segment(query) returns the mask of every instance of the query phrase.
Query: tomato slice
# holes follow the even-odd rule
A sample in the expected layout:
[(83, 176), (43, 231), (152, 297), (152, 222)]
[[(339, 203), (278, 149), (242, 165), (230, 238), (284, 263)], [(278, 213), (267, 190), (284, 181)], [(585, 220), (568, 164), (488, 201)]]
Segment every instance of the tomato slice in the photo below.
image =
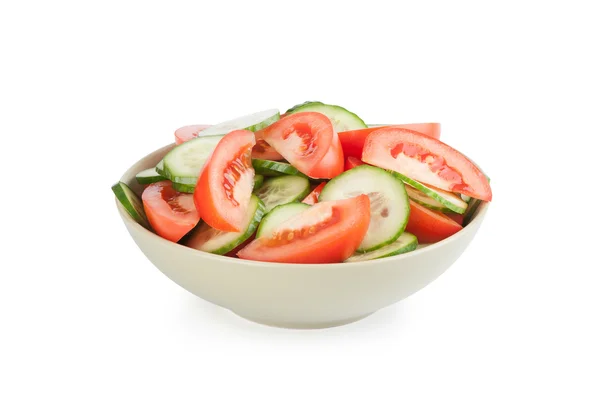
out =
[(162, 181), (148, 185), (142, 193), (142, 199), (145, 212), (152, 227), (157, 234), (166, 239), (174, 242), (178, 241), (193, 228), (196, 226), (200, 218), (194, 204), (193, 195), (179, 192), (173, 189), (171, 181)]
[(440, 212), (431, 210), (422, 206), (411, 200), (410, 201), (410, 213), (408, 222), (405, 230), (415, 235), (419, 243), (435, 243), (444, 239), (460, 231), (463, 227), (442, 213)]
[(254, 133), (244, 130), (236, 130), (226, 135), (220, 140), (209, 159), (204, 166), (200, 175), (194, 194), (194, 201), (201, 218), (210, 226), (221, 231), (239, 232), (244, 223), (253, 188), (254, 172), (251, 162), (251, 154), (255, 141)]
[(273, 149), (260, 135), (262, 131), (260, 131), (255, 134), (256, 139), (256, 143), (252, 151), (252, 158), (256, 159), (271, 160), (275, 161), (284, 160), (283, 156)]
[(357, 166), (359, 166), (365, 164), (364, 162), (357, 158), (352, 156), (349, 156), (346, 160), (345, 167), (345, 171), (349, 170)]
[(190, 140), (197, 137), (199, 132), (205, 129), (211, 125), (189, 125), (181, 127), (175, 131), (175, 140), (176, 144), (180, 144)]
[(417, 132), (397, 127), (385, 127), (372, 132), (366, 139), (363, 151), (362, 160), (367, 163), (386, 169), (394, 170), (412, 179), (447, 191), (458, 192), (485, 201), (491, 201), (492, 193), (489, 183), (485, 175), (468, 159), (455, 149), (440, 141)]
[(344, 155), (337, 133), (334, 131), (331, 144), (329, 149), (325, 156), (311, 172), (313, 178), (319, 178), (330, 179), (344, 172)]
[(322, 182), (316, 187), (303, 199), (302, 203), (313, 205), (317, 203), (318, 202), (318, 198), (322, 190), (326, 184), (328, 182)]
[(245, 259), (270, 262), (291, 263), (333, 263), (340, 262), (351, 256), (358, 247), (365, 235), (368, 228), (370, 217), (370, 203), (367, 195), (360, 195), (353, 198), (335, 201), (321, 202), (283, 223), (271, 234), (255, 240), (238, 253), (238, 257)]
[(456, 213), (445, 213), (447, 214), (444, 214), (457, 223), (462, 226), (464, 222), (464, 215), (463, 215)]
[[(362, 157), (362, 153), (365, 141), (367, 137), (370, 133), (387, 126), (380, 126), (364, 129), (347, 131), (338, 133), (339, 138), (342, 145), (343, 151), (346, 157), (352, 156), (360, 159)], [(415, 124), (404, 124), (394, 125), (394, 127), (400, 127), (419, 132), (428, 136), (439, 139), (441, 130), (441, 127), (439, 123), (417, 123)]]
[[(281, 119), (256, 134), (263, 139), (297, 169), (308, 176), (315, 178), (320, 177), (319, 173), (326, 171), (336, 171), (340, 169), (335, 163), (343, 164), (343, 158), (330, 157), (323, 161), (329, 151), (336, 133), (328, 117), (320, 113), (314, 112), (304, 112), (289, 115)], [(334, 149), (334, 157), (340, 152)], [(325, 162), (334, 166), (324, 165)]]

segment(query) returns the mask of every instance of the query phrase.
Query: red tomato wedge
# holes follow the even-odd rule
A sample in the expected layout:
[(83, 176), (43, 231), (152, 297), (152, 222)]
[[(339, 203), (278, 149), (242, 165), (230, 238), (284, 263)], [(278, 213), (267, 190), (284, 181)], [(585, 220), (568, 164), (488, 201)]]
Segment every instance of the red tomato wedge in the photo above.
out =
[(315, 178), (322, 177), (321, 172), (340, 172), (343, 167), (343, 157), (338, 159), (339, 152), (334, 147), (333, 155), (325, 159), (332, 146), (332, 142), (337, 135), (328, 117), (320, 113), (314, 112), (303, 112), (289, 115), (281, 119), (257, 133), (258, 137), (262, 138), (291, 164), (307, 176)]
[(313, 178), (317, 178), (330, 179), (344, 172), (344, 154), (337, 134), (334, 130), (334, 133), (330, 147), (324, 157), (312, 171)]
[(190, 140), (197, 137), (199, 132), (205, 129), (211, 125), (190, 125), (181, 127), (175, 131), (175, 140), (176, 144), (180, 144)]
[[(368, 135), (372, 132), (387, 126), (380, 126), (364, 129), (347, 131), (338, 133), (339, 138), (342, 145), (343, 151), (346, 157), (352, 156), (360, 159), (362, 157), (362, 153), (365, 141)], [(439, 139), (441, 131), (441, 127), (439, 123), (418, 123), (416, 124), (404, 124), (394, 125), (394, 127), (399, 127), (415, 131), (437, 139)]]
[(256, 143), (252, 151), (252, 158), (257, 159), (277, 161), (285, 159), (281, 155), (276, 151), (265, 141), (256, 134)]
[(364, 162), (386, 169), (394, 170), (412, 179), (447, 191), (458, 192), (481, 200), (492, 201), (492, 192), (487, 178), (473, 163), (457, 150), (438, 140), (414, 131), (395, 127), (385, 127), (372, 132), (366, 139), (362, 157)]
[(303, 199), (302, 203), (313, 205), (317, 203), (318, 202), (318, 198), (322, 190), (326, 184), (326, 182), (322, 182), (316, 187)]
[(143, 192), (142, 199), (145, 212), (152, 227), (158, 235), (170, 241), (177, 242), (194, 227), (198, 223), (200, 218), (194, 204), (193, 194), (181, 193), (173, 189), (170, 181), (161, 181), (147, 186)]
[(419, 243), (435, 243), (449, 237), (462, 229), (463, 227), (442, 213), (428, 209), (410, 200), (410, 213), (408, 223), (405, 230), (415, 235)]
[(255, 240), (238, 253), (238, 257), (244, 259), (270, 262), (291, 263), (331, 263), (340, 262), (351, 256), (358, 247), (365, 235), (368, 228), (370, 217), (370, 204), (369, 199), (365, 194), (353, 198), (335, 201), (321, 202), (283, 223), (269, 235)]
[(351, 156), (346, 159), (345, 168), (344, 170), (346, 171), (358, 166), (365, 164), (359, 159), (355, 157)]
[(236, 130), (226, 135), (220, 140), (209, 159), (204, 166), (201, 173), (194, 192), (194, 202), (200, 216), (209, 226), (222, 231), (239, 232), (244, 223), (253, 188), (254, 172), (251, 162), (251, 154), (255, 141), (254, 133), (244, 130)]
[(462, 226), (464, 222), (464, 215), (463, 215), (456, 213), (446, 213), (444, 214), (457, 223)]

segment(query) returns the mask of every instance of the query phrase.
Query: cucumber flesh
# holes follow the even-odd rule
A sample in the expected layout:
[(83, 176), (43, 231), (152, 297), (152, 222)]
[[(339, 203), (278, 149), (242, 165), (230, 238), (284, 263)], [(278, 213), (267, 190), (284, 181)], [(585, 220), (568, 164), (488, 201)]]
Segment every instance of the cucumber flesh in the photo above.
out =
[(306, 176), (299, 171), (289, 163), (279, 162), (267, 160), (257, 159), (252, 159), (252, 164), (254, 168), (256, 173), (266, 176), (274, 176), (289, 175)]
[(346, 199), (362, 194), (369, 196), (371, 207), (371, 216), (368, 230), (357, 251), (363, 252), (375, 250), (397, 240), (404, 230), (408, 221), (410, 210), (409, 200), (402, 180), (390, 172), (380, 168), (368, 165), (360, 165), (339, 175), (328, 182), (323, 189), (319, 197), (319, 201), (326, 201)]
[(226, 232), (215, 229), (203, 222), (190, 232), (183, 242), (184, 245), (198, 250), (215, 254), (226, 254), (244, 242), (253, 235), (261, 220), (264, 214), (264, 203), (257, 197), (253, 194), (247, 211), (246, 224), (243, 231), (239, 232)]
[(173, 189), (179, 192), (188, 193), (194, 193), (195, 187), (195, 185), (180, 184), (172, 181), (172, 185)]
[(344, 261), (347, 262), (357, 262), (370, 260), (393, 256), (394, 256), (416, 250), (418, 245), (417, 237), (410, 233), (404, 231), (397, 240), (376, 250), (366, 253), (356, 253)]
[(214, 125), (203, 130), (198, 133), (198, 137), (212, 136), (217, 135), (224, 135), (235, 130), (247, 130), (255, 132), (262, 129), (279, 120), (280, 116), (279, 110), (274, 109), (267, 110), (230, 120)]
[(195, 186), (202, 168), (210, 156), (220, 140), (223, 136), (212, 136), (193, 139), (177, 146), (170, 151), (164, 158), (164, 173), (167, 179), (177, 183)]
[(139, 196), (134, 193), (128, 185), (122, 182), (118, 182), (111, 187), (116, 197), (121, 204), (132, 218), (139, 224), (148, 229), (152, 229), (151, 228), (144, 210), (142, 201)]
[[(467, 203), (461, 198), (454, 193), (439, 189), (430, 187), (406, 176), (398, 172), (390, 171), (394, 176), (398, 177), (403, 181), (422, 193), (424, 195), (413, 193), (413, 195), (419, 199), (410, 198), (416, 202), (433, 209), (442, 210), (446, 208), (450, 211), (460, 214), (463, 214), (467, 208)], [(438, 205), (434, 201), (438, 202), (441, 208), (437, 208)]]
[(336, 132), (341, 132), (351, 130), (355, 130), (367, 128), (367, 126), (362, 119), (353, 113), (340, 106), (324, 104), (324, 103), (316, 101), (307, 102), (294, 106), (285, 113), (290, 114), (301, 112), (318, 112), (327, 116), (330, 120)]
[(253, 191), (259, 189), (262, 185), (264, 181), (264, 176), (260, 174), (255, 174), (254, 179)]
[(299, 201), (310, 193), (310, 183), (307, 178), (299, 176), (288, 175), (267, 179), (255, 194), (264, 202), (267, 214), (275, 207), (281, 205)]
[(296, 202), (286, 204), (277, 206), (270, 211), (263, 219), (258, 228), (256, 238), (259, 238), (263, 236), (268, 235), (281, 224), (287, 220), (311, 207), (310, 205)]
[(459, 194), (461, 198), (464, 202), (468, 203), (470, 202), (472, 198), (469, 196), (461, 194)]
[(138, 183), (143, 184), (150, 184), (164, 180), (166, 179), (159, 174), (155, 168), (151, 168), (140, 172), (136, 175), (136, 179)]
[(163, 177), (166, 178), (166, 176), (164, 170), (164, 159), (157, 164), (155, 168), (157, 173)]

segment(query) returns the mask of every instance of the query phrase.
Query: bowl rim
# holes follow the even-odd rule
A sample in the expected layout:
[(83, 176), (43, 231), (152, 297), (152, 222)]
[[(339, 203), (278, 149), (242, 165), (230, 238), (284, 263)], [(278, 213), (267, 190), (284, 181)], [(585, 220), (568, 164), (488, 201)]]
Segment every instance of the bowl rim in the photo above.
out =
[[(225, 264), (242, 264), (252, 267), (280, 267), (305, 269), (326, 268), (330, 269), (341, 268), (355, 268), (369, 267), (369, 265), (380, 264), (397, 261), (420, 255), (422, 255), (458, 240), (471, 228), (475, 226), (479, 226), (485, 217), (489, 207), (489, 202), (482, 200), (471, 221), (458, 232), (447, 238), (436, 243), (429, 244), (425, 247), (419, 248), (410, 252), (395, 256), (386, 257), (362, 262), (305, 264), (301, 263), (285, 263), (265, 262), (253, 260), (248, 260), (209, 253), (194, 249), (178, 243), (172, 242), (147, 229), (138, 223), (127, 213), (122, 205), (115, 196), (114, 199), (121, 218), (128, 224), (147, 236), (160, 244), (186, 251), (191, 255), (199, 257), (211, 261), (223, 262)], [(167, 150), (174, 147), (176, 143), (171, 143), (144, 156), (131, 165), (118, 181), (128, 183), (127, 177), (132, 175), (134, 167), (150, 156)]]

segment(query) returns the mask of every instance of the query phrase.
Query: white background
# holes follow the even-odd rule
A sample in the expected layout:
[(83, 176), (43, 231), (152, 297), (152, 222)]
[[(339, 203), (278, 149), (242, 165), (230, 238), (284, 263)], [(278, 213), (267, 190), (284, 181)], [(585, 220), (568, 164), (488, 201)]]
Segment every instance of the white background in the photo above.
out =
[[(0, 234), (3, 242), (0, 292), (0, 415), (248, 415), (447, 415), (600, 415), (598, 223), (599, 75), (597, 14), (583, 2), (460, 2), (430, 3), (297, 1), (205, 2), (58, 1), (5, 2), (0, 8), (1, 75), (0, 84), (3, 179)], [(442, 139), (475, 159), (492, 178), (494, 199), (488, 216), (473, 243), (451, 269), (421, 292), (360, 322), (335, 329), (312, 331), (279, 330), (247, 322), (184, 291), (156, 270), (133, 243), (117, 213), (110, 187), (134, 161), (171, 141), (175, 129), (184, 124), (211, 123), (271, 107), (285, 109), (304, 100), (319, 100), (348, 107), (370, 123), (442, 122)]]

